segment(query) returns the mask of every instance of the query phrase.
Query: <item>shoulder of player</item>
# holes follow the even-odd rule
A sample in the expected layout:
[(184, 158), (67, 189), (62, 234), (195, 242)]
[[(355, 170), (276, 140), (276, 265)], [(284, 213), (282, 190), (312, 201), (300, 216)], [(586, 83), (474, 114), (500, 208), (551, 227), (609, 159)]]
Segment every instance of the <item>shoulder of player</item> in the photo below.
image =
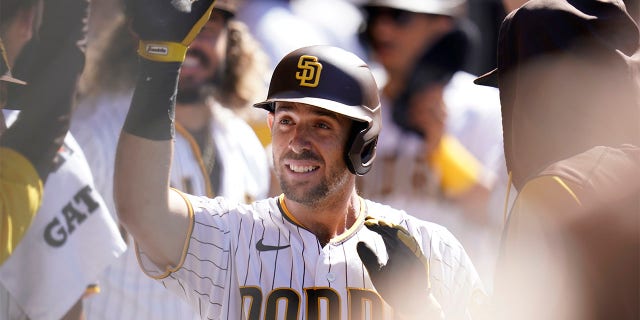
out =
[(408, 230), (413, 228), (420, 229), (422, 228), (429, 231), (429, 233), (440, 232), (449, 232), (446, 228), (435, 223), (420, 219), (406, 212), (406, 211), (394, 208), (388, 205), (379, 203), (371, 200), (365, 199), (365, 203), (367, 207), (367, 215), (405, 226)]
[(227, 215), (231, 213), (235, 215), (251, 215), (257, 218), (274, 212), (279, 212), (277, 201), (277, 197), (270, 198), (259, 200), (249, 204), (247, 204), (237, 201), (232, 201), (222, 197), (209, 198), (205, 196), (198, 196), (185, 194), (185, 197), (193, 209), (194, 213), (206, 213), (210, 215)]
[(401, 210), (369, 200), (365, 200), (369, 216), (395, 223), (401, 225), (411, 233), (422, 246), (426, 254), (434, 261), (441, 261), (450, 268), (455, 269), (473, 269), (465, 250), (459, 240), (444, 226), (431, 222), (419, 219)]

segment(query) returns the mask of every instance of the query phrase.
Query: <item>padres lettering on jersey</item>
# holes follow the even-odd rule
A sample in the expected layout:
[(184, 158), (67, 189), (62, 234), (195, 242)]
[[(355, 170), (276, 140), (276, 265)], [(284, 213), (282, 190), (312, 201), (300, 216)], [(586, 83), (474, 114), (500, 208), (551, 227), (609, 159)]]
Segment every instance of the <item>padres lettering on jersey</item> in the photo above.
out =
[[(290, 288), (279, 288), (272, 291), (265, 297), (259, 287), (240, 287), (243, 302), (242, 313), (247, 319), (261, 319), (260, 315), (264, 314), (264, 319), (306, 319), (312, 320), (319, 319), (341, 319), (342, 300), (336, 291), (329, 287), (321, 288), (305, 288), (304, 295), (306, 299), (301, 301), (301, 294)], [(347, 288), (348, 295), (347, 306), (349, 313), (348, 319), (382, 319), (384, 302), (375, 291), (355, 288)], [(306, 314), (301, 314), (301, 309), (306, 309)], [(301, 303), (305, 303), (305, 308), (301, 308)], [(261, 310), (264, 303), (266, 310)]]
[(297, 223), (279, 198), (271, 198), (248, 205), (231, 204), (222, 198), (210, 199), (185, 195), (188, 205), (192, 206), (193, 224), (180, 266), (170, 270), (159, 270), (142, 251), (138, 253), (141, 265), (147, 274), (162, 281), (163, 285), (188, 300), (205, 319), (393, 319), (393, 312), (377, 293), (356, 251), (357, 242), (365, 241), (382, 259), (386, 259), (386, 250), (380, 235), (363, 226), (365, 216), (374, 215), (404, 226), (420, 243), (431, 263), (432, 291), (449, 317), (463, 318), (473, 290), (481, 286), (476, 272), (461, 246), (446, 229), (431, 223), (417, 220), (403, 212), (366, 200), (362, 200), (361, 211), (357, 220), (349, 230), (323, 247), (319, 243), (316, 236)]

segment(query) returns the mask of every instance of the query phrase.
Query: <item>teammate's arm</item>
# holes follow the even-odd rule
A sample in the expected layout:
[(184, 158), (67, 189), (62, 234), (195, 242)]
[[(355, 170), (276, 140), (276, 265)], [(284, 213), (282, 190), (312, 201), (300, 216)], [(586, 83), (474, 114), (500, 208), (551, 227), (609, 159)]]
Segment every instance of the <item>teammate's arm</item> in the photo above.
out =
[(179, 72), (187, 47), (208, 19), (215, 0), (199, 0), (180, 12), (167, 1), (147, 0), (128, 0), (127, 13), (134, 31), (141, 40), (138, 52), (140, 56), (140, 69), (136, 87), (127, 118), (120, 137), (116, 157), (114, 183), (114, 195), (119, 219), (135, 239), (138, 245), (159, 267), (176, 266), (180, 259), (190, 222), (188, 207), (180, 195), (169, 188), (169, 173), (173, 149), (175, 97)]
[[(22, 49), (13, 69), (13, 75), (22, 80), (26, 80), (27, 85), (12, 85), (8, 87), (8, 108), (22, 110), (17, 120), (0, 136), (0, 229), (4, 231), (0, 236), (0, 264), (7, 259), (26, 233), (40, 205), (42, 198), (44, 181), (55, 167), (56, 154), (60, 147), (69, 128), (70, 114), (73, 108), (77, 82), (84, 66), (85, 58), (84, 52), (89, 0), (60, 0), (45, 2), (41, 27), (38, 32), (38, 37), (32, 40)], [(23, 30), (31, 28), (39, 10), (39, 3), (20, 10), (9, 23), (18, 27), (13, 30)], [(4, 121), (4, 117), (0, 117), (0, 121)]]
[(33, 39), (24, 47), (16, 61), (13, 71), (14, 76), (27, 82), (25, 86), (13, 85), (8, 87), (8, 108), (22, 110), (18, 118), (0, 139), (0, 146), (15, 150), (30, 161), (42, 180), (46, 180), (51, 170), (55, 167), (54, 160), (57, 152), (61, 146), (70, 124), (70, 114), (74, 106), (77, 83), (85, 64), (86, 28), (89, 6), (89, 0), (67, 0), (63, 1), (45, 1), (42, 24), (37, 37)]
[(388, 259), (386, 264), (382, 264), (373, 250), (364, 241), (357, 244), (357, 252), (367, 270), (376, 289), (384, 300), (393, 308), (395, 313), (404, 320), (417, 319), (444, 319), (444, 313), (439, 303), (434, 297), (431, 292), (429, 268), (429, 262), (423, 254), (417, 241), (402, 227), (398, 225), (370, 217), (366, 217), (365, 226), (381, 235), (388, 253)]

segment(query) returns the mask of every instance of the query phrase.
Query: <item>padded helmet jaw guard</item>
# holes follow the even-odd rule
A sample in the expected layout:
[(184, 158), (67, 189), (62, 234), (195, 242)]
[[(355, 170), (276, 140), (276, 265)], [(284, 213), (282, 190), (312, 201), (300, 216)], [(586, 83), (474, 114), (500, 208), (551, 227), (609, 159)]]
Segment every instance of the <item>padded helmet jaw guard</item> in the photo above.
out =
[(255, 107), (266, 109), (271, 112), (275, 112), (275, 101), (304, 103), (346, 116), (355, 121), (346, 146), (345, 161), (350, 171), (357, 175), (363, 175), (369, 171), (375, 157), (376, 145), (381, 126), (381, 110), (377, 85), (369, 68), (365, 62), (352, 53), (333, 46), (320, 45), (301, 48), (294, 51), (285, 56), (277, 65), (272, 76), (266, 101), (254, 104)]

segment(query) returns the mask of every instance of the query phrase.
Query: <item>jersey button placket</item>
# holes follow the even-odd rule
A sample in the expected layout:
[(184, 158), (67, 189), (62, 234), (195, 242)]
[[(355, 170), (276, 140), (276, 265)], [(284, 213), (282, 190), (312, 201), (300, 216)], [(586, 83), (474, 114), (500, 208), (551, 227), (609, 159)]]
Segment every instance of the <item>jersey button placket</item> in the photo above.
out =
[(317, 261), (315, 273), (315, 285), (322, 287), (329, 286), (331, 281), (329, 274), (333, 274), (333, 280), (335, 280), (335, 274), (331, 273), (330, 257), (329, 259), (330, 254), (327, 247), (325, 247), (321, 251)]

